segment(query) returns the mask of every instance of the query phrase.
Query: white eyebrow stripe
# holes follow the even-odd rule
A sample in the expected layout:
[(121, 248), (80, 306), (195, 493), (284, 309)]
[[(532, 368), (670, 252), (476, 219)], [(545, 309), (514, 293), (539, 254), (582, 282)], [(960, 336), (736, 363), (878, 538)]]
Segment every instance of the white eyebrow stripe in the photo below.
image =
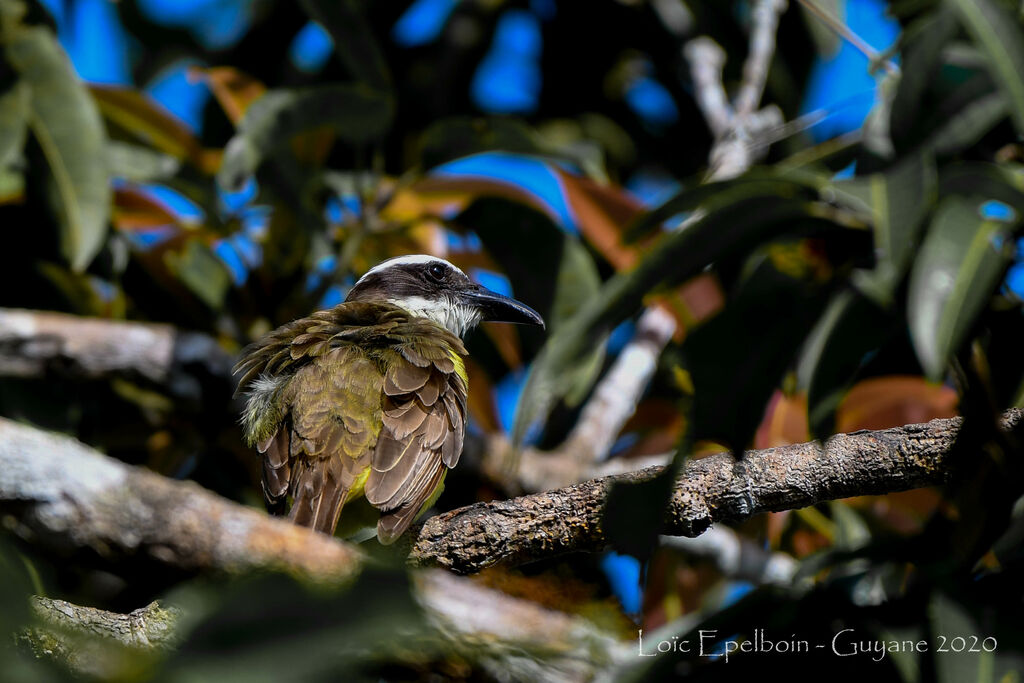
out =
[(363, 279), (367, 276), (395, 266), (419, 264), (434, 262), (438, 262), (444, 264), (465, 276), (462, 270), (445, 260), (435, 256), (424, 254), (415, 254), (396, 257), (386, 260), (375, 266), (365, 273)]

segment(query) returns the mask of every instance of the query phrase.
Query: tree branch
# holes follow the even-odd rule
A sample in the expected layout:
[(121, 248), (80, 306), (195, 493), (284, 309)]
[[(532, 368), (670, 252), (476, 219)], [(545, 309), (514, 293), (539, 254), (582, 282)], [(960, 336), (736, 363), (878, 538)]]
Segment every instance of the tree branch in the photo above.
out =
[(176, 642), (175, 626), (180, 612), (175, 608), (164, 608), (155, 602), (126, 614), (115, 613), (100, 609), (75, 605), (66, 601), (37, 596), (33, 596), (30, 602), (33, 615), (49, 627), (113, 639), (123, 645), (131, 647), (165, 649), (172, 647)]
[[(416, 570), (413, 583), (415, 593), (434, 632), (428, 637), (444, 642), (449, 648), (504, 680), (527, 681), (534, 680), (577, 681), (590, 680), (596, 671), (626, 660), (627, 647), (583, 618), (551, 610), (528, 600), (515, 598), (471, 580), (439, 570)], [(56, 660), (75, 673), (104, 678), (117, 678), (132, 662), (131, 651), (157, 654), (173, 650), (188, 634), (180, 632), (182, 614), (178, 608), (154, 603), (125, 615), (37, 596), (31, 597), (31, 606), (40, 626), (18, 633), (18, 639), (36, 658)], [(110, 648), (115, 643), (128, 649)]]
[(160, 564), (188, 572), (213, 569), (233, 573), (266, 567), (320, 581), (343, 580), (355, 575), (363, 554), (352, 546), (221, 498), (193, 483), (171, 480), (144, 469), (129, 466), (101, 454), (68, 437), (44, 432), (0, 418), (0, 513), (9, 515), (8, 526), (19, 537), (63, 557), (89, 553), (111, 562), (124, 558)]
[[(103, 456), (74, 440), (0, 419), (0, 513), (7, 515), (7, 525), (20, 538), (65, 556), (86, 551), (112, 562), (125, 557), (193, 572), (208, 570), (234, 572), (268, 567), (319, 581), (345, 580), (357, 573), (365, 557), (356, 547), (228, 501), (192, 483), (174, 481)], [(742, 519), (761, 512), (793, 509), (839, 498), (886, 493), (942, 483), (951, 475), (950, 450), (963, 421), (960, 417), (886, 430), (837, 435), (824, 444), (810, 443), (745, 453), (740, 460), (725, 452), (689, 463), (677, 482), (665, 516), (664, 534), (698, 536), (715, 522)], [(658, 466), (641, 471), (591, 480), (577, 485), (508, 500), (479, 503), (437, 515), (411, 530), (403, 539), (412, 564), (441, 566), (463, 574), (499, 564), (518, 564), (569, 552), (602, 550), (607, 544), (602, 528), (603, 503), (613, 482), (649, 480), (663, 470)], [(1019, 431), (1022, 413), (1015, 409), (1004, 414), (1003, 428)]]
[(83, 317), (59, 313), (0, 308), (0, 377), (45, 378), (54, 375), (89, 380), (117, 377), (144, 381), (183, 396), (197, 396), (200, 391), (194, 370), (201, 367), (210, 377), (229, 378), (233, 358), (213, 339), (200, 333), (180, 331), (167, 324), (142, 323)]
[[(816, 442), (744, 453), (741, 460), (725, 453), (689, 462), (676, 484), (665, 517), (664, 534), (696, 537), (716, 522), (743, 519), (757, 513), (800, 508), (824, 501), (862, 495), (883, 494), (943, 483), (951, 476), (949, 453), (962, 423), (961, 417), (879, 431), (864, 431), (833, 436), (824, 446)], [(607, 546), (601, 523), (603, 504), (613, 481), (646, 481), (658, 475), (664, 468), (652, 467), (638, 472), (596, 479), (561, 489), (507, 500), (479, 503), (432, 517), (416, 530), (409, 556), (415, 564), (438, 565), (460, 573), (472, 573), (500, 563), (515, 564), (575, 551), (597, 551)], [(1014, 409), (1004, 414), (1003, 427), (1008, 430), (1020, 430), (1022, 411)]]

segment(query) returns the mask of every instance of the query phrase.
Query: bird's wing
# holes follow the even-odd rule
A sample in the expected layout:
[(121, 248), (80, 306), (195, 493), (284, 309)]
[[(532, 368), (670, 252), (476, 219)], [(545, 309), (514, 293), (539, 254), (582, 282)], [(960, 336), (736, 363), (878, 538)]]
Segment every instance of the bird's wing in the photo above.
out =
[[(376, 362), (359, 346), (347, 345), (332, 349), (298, 371), (290, 382), (295, 389), (290, 398), (288, 420), (274, 440), (288, 438), (288, 490), (293, 500), (288, 516), (295, 522), (332, 535), (349, 492), (366, 476), (381, 427), (381, 395), (383, 378)], [(268, 448), (264, 469), (274, 464)], [(268, 478), (264, 475), (265, 490)]]
[(372, 352), (375, 341), (408, 316), (394, 307), (372, 307), (365, 304), (346, 304), (282, 326), (245, 350), (234, 372), (244, 375), (238, 387), (249, 395), (243, 421), (249, 441), (263, 454), (262, 486), (269, 510), (283, 514), (289, 494), (293, 501), (289, 515), (295, 522), (332, 534), (352, 485), (361, 486), (360, 478), (368, 472), (371, 454), (381, 427), (381, 399), (383, 376)]
[(409, 322), (394, 335), (402, 341), (385, 351), (381, 430), (371, 461), (371, 468), (364, 490), (367, 500), (383, 512), (378, 524), (378, 539), (385, 544), (391, 543), (405, 531), (422, 509), (440, 489), (447, 469), (455, 466), (462, 451), (466, 416), (467, 382), (463, 360), (465, 350), (458, 338), (427, 321)]
[(250, 442), (264, 455), (262, 483), (268, 508), (282, 510), (290, 495), (293, 501), (289, 515), (295, 522), (332, 534), (347, 496), (364, 492), (369, 502), (382, 511), (377, 538), (388, 544), (402, 534), (441, 486), (446, 470), (456, 465), (462, 449), (466, 417), (467, 381), (463, 359), (467, 352), (459, 338), (434, 323), (387, 304), (347, 303), (281, 327), (244, 351), (234, 372), (244, 374), (238, 388), (249, 393), (243, 422)]

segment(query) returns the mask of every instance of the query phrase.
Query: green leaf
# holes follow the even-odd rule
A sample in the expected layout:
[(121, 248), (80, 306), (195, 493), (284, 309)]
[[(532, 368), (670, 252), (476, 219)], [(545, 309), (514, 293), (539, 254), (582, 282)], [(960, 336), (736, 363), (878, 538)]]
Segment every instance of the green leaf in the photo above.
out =
[(793, 361), (797, 351), (827, 302), (827, 284), (812, 277), (797, 277), (779, 270), (768, 256), (757, 254), (751, 274), (745, 278), (722, 312), (689, 334), (682, 346), (694, 388), (693, 407), (689, 429), (693, 440), (707, 439), (729, 445), (735, 452), (747, 448), (764, 414), (769, 399)]
[(1019, 20), (996, 0), (947, 0), (958, 12), (961, 21), (978, 45), (988, 57), (990, 71), (1006, 97), (1018, 133), (1024, 135), (1024, 72), (1024, 34)]
[(520, 443), (528, 428), (546, 417), (552, 407), (568, 393), (581, 363), (586, 362), (594, 340), (603, 338), (615, 325), (638, 311), (645, 296), (661, 283), (681, 282), (697, 275), (710, 263), (748, 251), (767, 238), (784, 232), (792, 227), (791, 221), (808, 215), (810, 203), (771, 194), (751, 197), (743, 188), (721, 191), (701, 218), (663, 237), (630, 272), (618, 274), (602, 286), (601, 290), (555, 333), (551, 334), (541, 352), (535, 360), (519, 401), (513, 433), (513, 442)]
[[(955, 683), (968, 680), (980, 683), (991, 683), (997, 680), (1012, 680), (1015, 676), (1003, 666), (996, 666), (996, 653), (977, 645), (972, 648), (966, 646), (974, 643), (972, 636), (976, 636), (979, 642), (991, 633), (991, 625), (969, 613), (966, 606), (939, 592), (934, 592), (928, 605), (928, 611), (932, 640), (936, 644), (934, 656), (936, 679), (942, 683)], [(967, 638), (964, 648), (951, 641), (956, 638)], [(1000, 669), (998, 678), (995, 672)]]
[(106, 136), (98, 110), (51, 31), (41, 26), (28, 27), (9, 27), (7, 32), (6, 55), (11, 64), (31, 88), (30, 128), (46, 159), (50, 171), (49, 196), (61, 228), (61, 245), (63, 254), (76, 271), (83, 272), (101, 248), (107, 232), (111, 195), (107, 170), (103, 162)]
[(929, 139), (926, 145), (932, 148), (936, 155), (952, 155), (975, 144), (998, 123), (1006, 117), (1009, 108), (1002, 92), (993, 92), (972, 100), (945, 122)]
[[(548, 334), (554, 333), (598, 293), (602, 282), (591, 255), (577, 238), (564, 232), (545, 214), (521, 203), (501, 198), (485, 197), (477, 200), (458, 216), (456, 223), (476, 232), (487, 251), (509, 278), (516, 297), (534, 308), (545, 318)], [(594, 338), (577, 365), (563, 377), (569, 393), (586, 394), (603, 357), (604, 338)], [(528, 350), (539, 348), (545, 337), (539, 330), (524, 328), (518, 332)]]
[(1019, 215), (1024, 215), (1024, 180), (1004, 166), (986, 162), (962, 162), (947, 165), (942, 169), (939, 179), (940, 196), (945, 197), (954, 194), (972, 196), (982, 200), (995, 200), (1005, 203), (1017, 211)]
[(106, 162), (111, 174), (135, 182), (151, 182), (170, 179), (180, 170), (181, 164), (177, 158), (137, 145), (111, 140), (107, 144)]
[(885, 172), (838, 182), (833, 187), (839, 201), (855, 208), (867, 209), (873, 223), (878, 266), (895, 282), (908, 264), (916, 241), (916, 235), (935, 198), (936, 176), (934, 164), (927, 154), (915, 154)]
[(948, 197), (940, 203), (911, 272), (908, 297), (908, 319), (912, 341), (918, 357), (929, 378), (938, 381), (944, 376), (949, 356), (960, 348), (976, 318), (988, 303), (1013, 255), (1010, 224), (984, 219), (979, 212), (979, 203), (962, 197)]
[(730, 192), (729, 196), (733, 201), (743, 197), (775, 195), (781, 197), (793, 197), (808, 195), (809, 188), (816, 190), (827, 183), (814, 173), (796, 170), (781, 171), (774, 169), (754, 168), (738, 178), (687, 187), (661, 205), (644, 214), (625, 230), (624, 237), (627, 242), (633, 242), (660, 229), (665, 221), (679, 214), (692, 211), (726, 191)]
[(330, 127), (341, 140), (354, 144), (366, 143), (380, 139), (389, 129), (394, 111), (393, 99), (360, 85), (327, 85), (302, 89), (269, 91), (251, 105), (239, 125), (237, 133), (228, 143), (217, 180), (225, 188), (236, 189), (270, 156), (298, 133), (325, 126)]
[(30, 103), (31, 93), (30, 86), (23, 81), (18, 81), (0, 95), (0, 169), (5, 169), (21, 160), (27, 132), (30, 113)]
[(160, 680), (175, 681), (210, 681), (258, 683), (284, 681), (357, 681), (380, 680), (378, 669), (392, 662), (400, 663), (415, 651), (417, 657), (438, 656), (439, 644), (426, 641), (429, 630), (421, 607), (416, 603), (408, 573), (372, 568), (362, 572), (353, 585), (340, 589), (323, 586), (307, 586), (279, 574), (249, 576), (212, 584), (187, 583), (174, 597), (184, 615), (178, 629), (189, 632), (185, 640), (168, 655)]
[(207, 246), (197, 239), (192, 239), (180, 254), (169, 251), (165, 256), (167, 266), (190, 290), (213, 310), (219, 310), (223, 305), (224, 300), (231, 283), (230, 275), (224, 265)]
[(929, 86), (933, 84), (939, 69), (939, 61), (943, 51), (959, 28), (951, 11), (941, 9), (914, 22), (907, 30), (903, 40), (902, 58), (903, 62), (900, 74), (900, 81), (892, 105), (890, 116), (890, 133), (897, 150), (909, 149), (909, 143), (919, 140), (920, 109)]
[(335, 49), (342, 61), (356, 80), (383, 92), (391, 88), (391, 78), (386, 62), (368, 23), (353, 0), (301, 0), (302, 7), (311, 18), (325, 28), (334, 40)]
[(543, 153), (536, 140), (534, 132), (526, 125), (513, 119), (493, 117), (489, 118), (460, 117), (447, 118), (434, 123), (423, 133), (420, 144), (421, 166), (426, 169), (432, 168), (448, 161), (484, 151), (496, 150), (534, 155)]
[(853, 289), (842, 291), (833, 298), (803, 344), (797, 367), (797, 386), (807, 392), (809, 427), (814, 436), (823, 438), (833, 433), (835, 412), (852, 382), (854, 374), (868, 353), (879, 346), (893, 333), (893, 321), (872, 301)]
[(671, 492), (675, 477), (669, 469), (650, 480), (635, 482), (614, 482), (609, 492), (606, 501), (602, 523), (602, 529), (610, 545), (616, 551), (633, 556), (643, 562), (649, 559), (655, 547), (658, 534), (663, 525), (664, 503)]

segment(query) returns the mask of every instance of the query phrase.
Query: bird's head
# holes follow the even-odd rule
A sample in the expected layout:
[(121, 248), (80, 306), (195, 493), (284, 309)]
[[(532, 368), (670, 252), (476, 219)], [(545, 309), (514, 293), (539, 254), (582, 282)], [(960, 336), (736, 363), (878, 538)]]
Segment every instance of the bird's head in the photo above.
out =
[(414, 314), (433, 320), (460, 337), (482, 320), (544, 326), (544, 321), (536, 311), (515, 299), (494, 292), (472, 282), (462, 270), (443, 259), (428, 255), (411, 255), (393, 258), (379, 264), (367, 272), (351, 289), (345, 301), (366, 302), (384, 301), (398, 306)]

